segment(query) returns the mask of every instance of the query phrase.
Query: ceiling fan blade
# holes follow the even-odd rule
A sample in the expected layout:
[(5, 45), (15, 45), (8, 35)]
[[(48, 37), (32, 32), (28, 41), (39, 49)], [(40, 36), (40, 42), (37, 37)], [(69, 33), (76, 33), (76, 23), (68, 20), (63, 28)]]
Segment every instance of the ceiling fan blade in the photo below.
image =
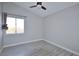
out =
[(35, 6), (30, 6), (30, 8), (37, 7), (37, 5), (33, 5)]
[(43, 6), (40, 7), (45, 10), (47, 9)]

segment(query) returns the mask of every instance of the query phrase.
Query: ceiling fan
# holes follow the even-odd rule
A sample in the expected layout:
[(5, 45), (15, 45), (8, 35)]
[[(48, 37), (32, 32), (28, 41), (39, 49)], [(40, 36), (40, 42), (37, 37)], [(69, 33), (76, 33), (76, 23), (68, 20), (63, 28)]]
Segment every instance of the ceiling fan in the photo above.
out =
[(30, 6), (30, 8), (33, 8), (38, 6), (39, 4), (43, 10), (46, 10), (46, 6), (45, 8), (42, 4), (42, 2), (37, 2), (36, 5)]

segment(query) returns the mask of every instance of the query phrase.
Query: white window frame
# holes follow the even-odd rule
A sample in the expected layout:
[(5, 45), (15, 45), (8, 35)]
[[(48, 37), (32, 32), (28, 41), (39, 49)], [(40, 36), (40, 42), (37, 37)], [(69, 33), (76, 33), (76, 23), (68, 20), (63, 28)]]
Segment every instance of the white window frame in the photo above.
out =
[[(17, 17), (19, 19), (24, 19), (24, 22), (26, 17), (27, 16), (23, 16), (12, 14), (7, 14), (7, 17), (10, 17), (15, 18), (15, 22), (16, 22)], [(17, 31), (17, 28), (15, 28), (15, 32), (14, 34), (24, 34), (25, 30), (23, 28), (24, 32), (22, 33), (17, 33), (16, 29)], [(11, 34), (5, 33), (8, 35), (13, 35)], [(15, 23), (15, 26), (16, 27), (18, 26), (16, 25), (17, 23)], [(25, 24), (25, 22), (23, 23)], [(25, 25), (24, 26), (25, 29)], [(7, 20), (6, 19), (6, 21), (7, 21)]]

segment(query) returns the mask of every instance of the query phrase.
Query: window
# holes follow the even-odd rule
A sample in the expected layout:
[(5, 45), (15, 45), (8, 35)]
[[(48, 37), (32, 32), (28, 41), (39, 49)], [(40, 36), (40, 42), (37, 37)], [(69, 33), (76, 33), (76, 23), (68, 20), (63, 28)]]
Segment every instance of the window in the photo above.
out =
[(10, 34), (23, 33), (24, 33), (24, 19), (23, 18), (11, 17), (7, 17), (7, 21), (6, 21), (8, 28), (9, 29), (5, 31), (7, 32), (5, 33)]

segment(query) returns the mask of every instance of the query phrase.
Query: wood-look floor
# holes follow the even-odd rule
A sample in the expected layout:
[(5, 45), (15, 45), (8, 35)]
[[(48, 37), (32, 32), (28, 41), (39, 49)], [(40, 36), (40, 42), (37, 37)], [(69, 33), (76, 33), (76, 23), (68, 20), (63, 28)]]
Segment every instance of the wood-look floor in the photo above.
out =
[(4, 48), (4, 50), (2, 52), (1, 56), (78, 56), (74, 54), (65, 50), (50, 44), (42, 40), (41, 41), (29, 43), (28, 44), (24, 44), (11, 47)]

